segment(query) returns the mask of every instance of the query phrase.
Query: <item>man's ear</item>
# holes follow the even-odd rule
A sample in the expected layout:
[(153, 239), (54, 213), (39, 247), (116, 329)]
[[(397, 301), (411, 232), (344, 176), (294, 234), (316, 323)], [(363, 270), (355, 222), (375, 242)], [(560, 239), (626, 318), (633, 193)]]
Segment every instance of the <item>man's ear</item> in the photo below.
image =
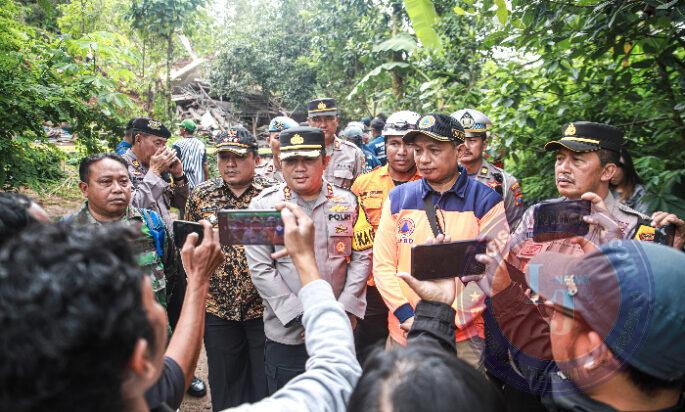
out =
[(324, 171), (327, 168), (330, 161), (331, 157), (330, 155), (325, 155), (323, 158), (323, 163)]
[(158, 371), (153, 361), (152, 355), (148, 341), (140, 337), (135, 344), (128, 363), (128, 372), (122, 384), (122, 391), (125, 397), (132, 396), (140, 392), (140, 387), (147, 388), (156, 378)]
[(601, 337), (597, 332), (587, 329), (581, 331), (577, 331), (578, 334), (573, 342), (571, 350), (571, 355), (574, 359), (581, 360), (579, 367), (583, 369), (587, 372), (591, 372), (612, 359), (613, 355), (605, 344)]
[(617, 165), (613, 163), (607, 163), (607, 164), (603, 166), (602, 171), (600, 176), (600, 180), (603, 182), (608, 182), (613, 178), (615, 174), (617, 169)]
[(84, 197), (88, 198), (87, 192), (88, 188), (88, 184), (84, 182), (79, 182), (79, 188)]
[(463, 143), (459, 144), (458, 143), (456, 147), (457, 155), (457, 159), (463, 157), (466, 152), (466, 145)]

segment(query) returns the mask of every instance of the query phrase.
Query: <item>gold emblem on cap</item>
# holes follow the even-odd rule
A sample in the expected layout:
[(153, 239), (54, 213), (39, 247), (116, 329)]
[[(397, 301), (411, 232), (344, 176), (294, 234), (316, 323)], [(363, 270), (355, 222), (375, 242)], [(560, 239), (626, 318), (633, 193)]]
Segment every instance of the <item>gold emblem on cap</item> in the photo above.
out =
[(572, 136), (576, 134), (576, 129), (573, 123), (570, 123), (568, 127), (566, 129), (564, 133), (566, 135)]
[(422, 118), (419, 122), (419, 128), (422, 129), (427, 129), (434, 125), (436, 120), (435, 117), (431, 115), (427, 115)]
[(154, 120), (150, 120), (148, 124), (148, 126), (150, 129), (157, 130), (161, 129), (162, 123), (159, 121)]
[(320, 110), (326, 109), (327, 108), (326, 104), (322, 101), (318, 104), (317, 108)]
[(299, 145), (305, 142), (302, 136), (298, 134), (295, 134), (291, 139), (291, 144)]

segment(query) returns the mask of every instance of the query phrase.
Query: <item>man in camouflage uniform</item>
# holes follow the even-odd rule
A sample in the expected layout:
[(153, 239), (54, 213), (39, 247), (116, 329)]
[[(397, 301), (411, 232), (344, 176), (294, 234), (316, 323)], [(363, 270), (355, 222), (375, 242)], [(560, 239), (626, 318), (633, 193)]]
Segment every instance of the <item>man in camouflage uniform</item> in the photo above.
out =
[(485, 114), (473, 109), (462, 109), (450, 115), (461, 123), (465, 130), (465, 153), (460, 159), (460, 164), (465, 167), (469, 176), (491, 187), (503, 197), (507, 219), (511, 230), (517, 226), (524, 211), (522, 189), (517, 179), (510, 174), (486, 161), (483, 157), (484, 150), (486, 149), (489, 130), (492, 126), (490, 119)]
[(324, 176), (326, 180), (341, 188), (350, 189), (355, 178), (363, 172), (366, 164), (366, 160), (362, 151), (352, 143), (336, 137), (339, 119), (336, 100), (331, 98), (312, 99), (308, 104), (308, 122), (310, 126), (322, 129), (325, 137), (326, 152), (330, 157)]
[[(266, 189), (250, 203), (250, 209), (274, 209), (277, 203), (288, 201), (300, 205), (315, 222), (315, 258), (322, 278), (331, 284), (335, 296), (345, 309), (354, 328), (357, 318), (363, 318), (365, 311), (365, 288), (371, 265), (372, 228), (355, 195), (328, 182), (323, 176), (328, 158), (325, 153), (324, 136), (320, 129), (307, 127), (285, 129), (280, 136), (282, 169), (286, 183)], [(273, 393), (305, 370), (305, 363), (308, 357), (304, 342), (304, 330), (301, 323), (303, 308), (297, 294), (300, 288), (299, 276), (291, 259), (287, 257), (273, 258), (271, 253), (280, 253), (284, 246), (262, 245), (252, 245), (245, 248), (254, 284), (264, 301), (264, 324), (267, 341), (265, 347), (265, 360), (269, 393)]]
[(169, 131), (161, 122), (147, 118), (136, 118), (132, 123), (132, 133), (133, 145), (122, 156), (127, 162), (132, 184), (132, 206), (154, 210), (162, 217), (169, 230), (171, 230), (172, 217), (170, 211), (172, 205), (182, 210), (186, 202), (188, 194), (187, 180), (183, 172), (182, 162), (177, 158), (175, 151), (165, 146), (167, 139), (172, 135)]
[(271, 120), (268, 130), (269, 132), (268, 142), (273, 156), (270, 160), (257, 168), (256, 173), (259, 175), (275, 180), (279, 183), (283, 183), (284, 181), (281, 171), (281, 167), (279, 159), (280, 147), (279, 136), (282, 131), (291, 127), (296, 127), (299, 125), (295, 120), (285, 116), (278, 116)]
[[(264, 366), (264, 342), (263, 305), (250, 277), (250, 273), (243, 246), (223, 245), (224, 261), (211, 277), (206, 311), (205, 334), (205, 346), (207, 354), (213, 410), (217, 411), (247, 403), (257, 402), (266, 396), (266, 382)], [(255, 139), (245, 128), (234, 128), (219, 135), (216, 140), (217, 164), (221, 176), (198, 185), (192, 192), (187, 205), (185, 219), (191, 221), (207, 220), (218, 229), (218, 211), (222, 209), (246, 209), (252, 199), (273, 182), (255, 174), (258, 147)]]
[[(174, 244), (171, 239), (162, 220), (155, 212), (130, 206), (131, 192), (131, 185), (127, 170), (127, 163), (116, 154), (99, 154), (87, 157), (81, 161), (79, 168), (80, 180), (79, 186), (86, 200), (79, 211), (64, 217), (63, 221), (86, 225), (120, 222), (128, 222), (138, 228), (140, 232), (132, 246), (142, 270), (151, 276), (153, 288), (157, 301), (166, 308), (167, 304), (167, 282), (177, 277), (181, 267)], [(155, 240), (156, 235), (163, 233), (163, 239)]]

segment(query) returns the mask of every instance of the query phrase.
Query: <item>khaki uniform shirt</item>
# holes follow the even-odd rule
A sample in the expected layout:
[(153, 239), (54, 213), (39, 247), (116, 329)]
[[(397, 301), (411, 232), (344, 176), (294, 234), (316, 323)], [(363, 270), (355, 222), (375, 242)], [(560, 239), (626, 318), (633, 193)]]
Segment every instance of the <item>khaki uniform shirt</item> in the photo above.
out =
[(517, 227), (524, 212), (522, 189), (517, 179), (510, 174), (482, 159), (481, 167), (477, 173), (469, 176), (485, 184), (494, 189), (501, 195), (504, 201), (505, 212), (509, 226), (512, 230)]
[(350, 189), (354, 180), (365, 170), (366, 162), (363, 152), (357, 146), (352, 143), (336, 137), (332, 146), (327, 147), (327, 152), (331, 157), (323, 178), (339, 187), (346, 189)]
[[(533, 241), (534, 215), (534, 210), (537, 204), (528, 208), (524, 214), (519, 225), (512, 234), (512, 246), (509, 256), (510, 262), (524, 273), (528, 262), (537, 254), (545, 252), (555, 252), (578, 256), (585, 254), (579, 246), (570, 242), (570, 238), (560, 239), (547, 242), (537, 242)], [(610, 193), (603, 199), (609, 213), (617, 222), (622, 234), (622, 239), (631, 239), (639, 225), (639, 221), (648, 217), (620, 203)], [(583, 237), (598, 246), (602, 243), (600, 238), (601, 230), (598, 225), (590, 225), (590, 231)], [(567, 200), (564, 198), (558, 198), (550, 201), (553, 202)]]
[[(372, 228), (355, 195), (350, 191), (336, 187), (324, 180), (320, 196), (312, 203), (308, 204), (284, 184), (266, 189), (250, 203), (250, 209), (273, 209), (276, 202), (291, 201), (303, 207), (313, 209), (308, 214), (314, 220), (315, 234), (315, 255), (321, 278), (331, 284), (335, 297), (347, 312), (359, 318), (364, 318), (366, 305), (365, 296), (366, 282), (371, 269)], [(264, 302), (264, 325), (266, 337), (271, 340), (288, 345), (296, 345), (304, 343), (301, 324), (294, 322), (303, 312), (302, 304), (297, 296), (301, 286), (298, 273), (290, 257), (285, 257), (274, 261), (271, 257), (272, 252), (283, 249), (282, 245), (246, 245), (245, 250), (253, 282)]]
[[(261, 299), (252, 282), (243, 246), (239, 245), (222, 245), (224, 261), (211, 276), (209, 292), (206, 307), (207, 312), (223, 319), (234, 321), (243, 321), (258, 318), (263, 315), (263, 307)], [(185, 220), (191, 221), (208, 220), (214, 227), (218, 229), (218, 211), (222, 209), (247, 209), (251, 200), (259, 194), (268, 185), (272, 185), (266, 179), (257, 176), (250, 187), (237, 198), (220, 176), (198, 185), (191, 194), (186, 207)]]
[(279, 183), (284, 183), (285, 180), (280, 170), (276, 168), (273, 157), (263, 164), (259, 166), (255, 169), (255, 173), (260, 176), (262, 176), (268, 179), (273, 180)]
[(131, 206), (139, 208), (144, 208), (156, 211), (162, 218), (165, 222), (169, 231), (171, 231), (173, 218), (170, 212), (171, 206), (181, 209), (184, 207), (189, 193), (186, 182), (176, 183), (172, 185), (150, 170), (139, 161), (130, 148), (122, 157), (127, 161), (132, 187), (132, 191)]

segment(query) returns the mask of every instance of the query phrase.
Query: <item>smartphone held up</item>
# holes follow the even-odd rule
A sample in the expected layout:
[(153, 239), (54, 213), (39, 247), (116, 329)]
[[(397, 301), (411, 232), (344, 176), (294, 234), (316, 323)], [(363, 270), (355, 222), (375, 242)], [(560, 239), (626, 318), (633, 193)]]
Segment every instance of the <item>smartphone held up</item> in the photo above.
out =
[[(281, 216), (280, 211), (274, 210), (225, 209), (218, 212), (218, 223), (219, 237), (221, 245), (284, 245), (284, 226)], [(192, 233), (198, 233), (200, 243), (203, 239), (204, 227), (199, 223), (180, 220), (173, 221), (174, 240), (176, 247), (182, 248), (188, 235)]]
[(236, 209), (232, 210), (221, 210), (218, 214), (219, 234), (221, 245), (284, 245), (284, 225), (281, 216), (281, 212), (277, 210), (253, 210)]
[(411, 250), (411, 275), (419, 280), (430, 280), (453, 277), (459, 277), (482, 274), (485, 270), (485, 266), (476, 260), (475, 256), (486, 252), (487, 244), (488, 240), (466, 240), (452, 242), (422, 245), (414, 246)]
[(583, 217), (591, 214), (591, 202), (588, 200), (571, 200), (567, 201), (556, 201), (547, 203), (543, 203), (537, 206), (534, 211), (534, 217), (533, 240), (536, 242), (545, 242), (560, 239), (578, 236), (585, 236), (589, 231), (589, 224), (583, 220)]

